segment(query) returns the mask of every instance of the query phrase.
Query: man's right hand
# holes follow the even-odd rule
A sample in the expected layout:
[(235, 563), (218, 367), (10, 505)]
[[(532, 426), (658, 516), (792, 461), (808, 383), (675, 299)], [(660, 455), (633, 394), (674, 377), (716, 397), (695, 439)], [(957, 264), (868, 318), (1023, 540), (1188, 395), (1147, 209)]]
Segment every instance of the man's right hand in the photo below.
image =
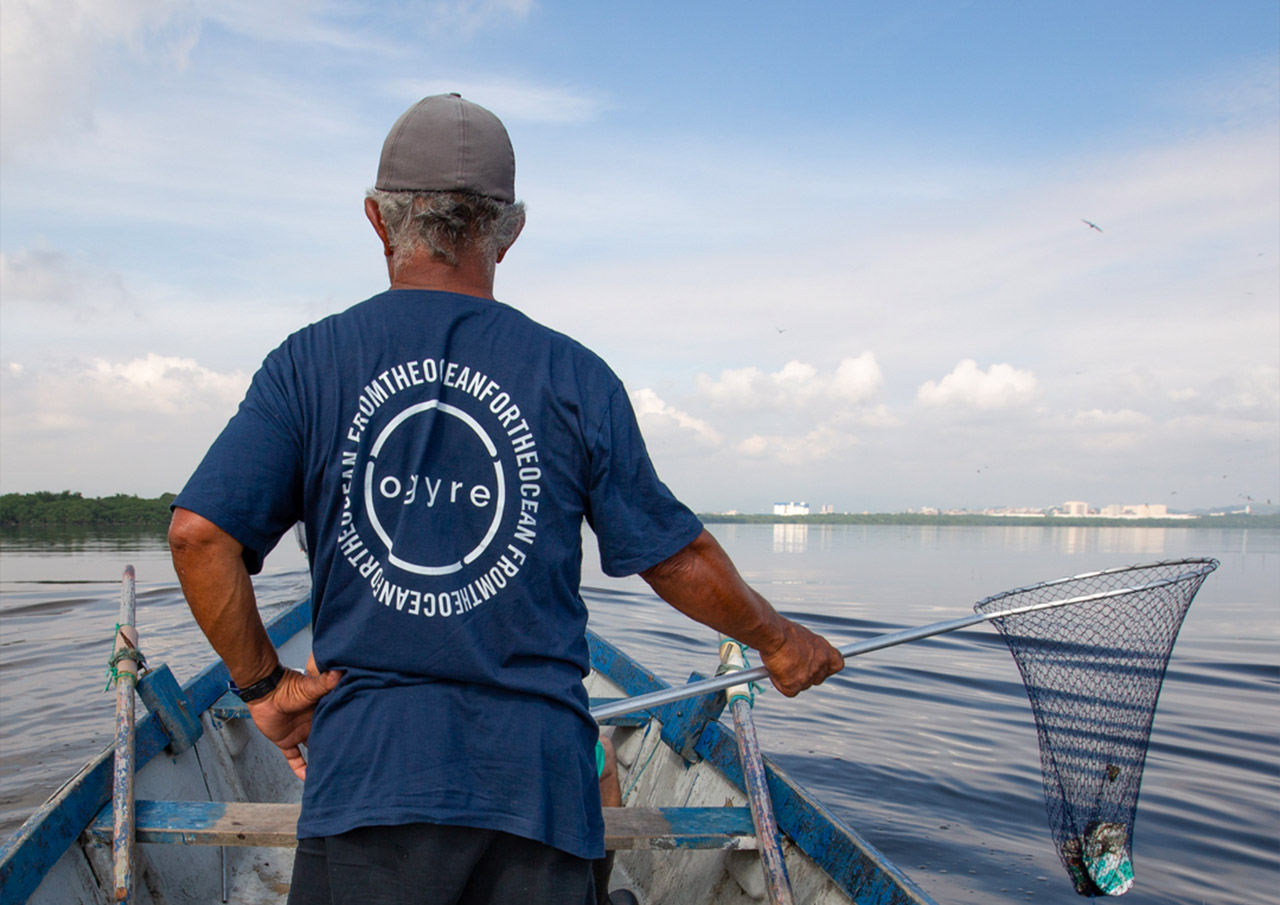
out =
[(705, 529), (690, 544), (667, 559), (641, 573), (641, 577), (667, 602), (690, 617), (758, 650), (776, 688), (789, 698), (844, 668), (844, 657), (821, 636), (779, 614), (768, 601), (748, 586), (718, 542)]
[(762, 664), (769, 669), (771, 682), (784, 696), (792, 697), (843, 669), (845, 662), (839, 651), (824, 638), (796, 622), (786, 620), (782, 642), (769, 651), (760, 650)]
[(336, 687), (342, 675), (338, 670), (318, 674), (313, 657), (305, 674), (292, 669), (286, 670), (279, 683), (271, 694), (246, 704), (255, 724), (264, 735), (280, 748), (290, 767), (300, 780), (305, 780), (306, 764), (300, 746), (308, 741), (315, 708), (320, 699)]

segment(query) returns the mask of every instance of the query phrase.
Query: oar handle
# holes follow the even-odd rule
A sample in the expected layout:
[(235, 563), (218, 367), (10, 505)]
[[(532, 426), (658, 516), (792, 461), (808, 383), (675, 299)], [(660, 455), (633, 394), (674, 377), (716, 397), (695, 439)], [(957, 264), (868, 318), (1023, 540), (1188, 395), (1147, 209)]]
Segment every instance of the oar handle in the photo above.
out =
[[(743, 785), (747, 793), (761, 859), (762, 871), (769, 905), (794, 905), (794, 899), (779, 836), (764, 765), (753, 720), (749, 685), (739, 685), (729, 694), (743, 773)], [(730, 675), (744, 672), (746, 662), (741, 648), (736, 640), (720, 634), (720, 671)]]
[(122, 576), (120, 615), (112, 660), (116, 670), (116, 725), (113, 770), (113, 869), (114, 901), (127, 905), (132, 899), (134, 880), (134, 812), (135, 706), (134, 694), (139, 666), (137, 658), (138, 634), (134, 626), (136, 603), (136, 582), (134, 566), (127, 565)]

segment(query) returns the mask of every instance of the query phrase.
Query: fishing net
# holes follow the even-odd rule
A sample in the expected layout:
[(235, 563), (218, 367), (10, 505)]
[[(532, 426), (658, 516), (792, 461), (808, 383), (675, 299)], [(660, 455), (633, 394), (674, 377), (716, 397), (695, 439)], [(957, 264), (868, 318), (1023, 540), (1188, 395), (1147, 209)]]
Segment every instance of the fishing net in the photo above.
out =
[(1036, 722), (1048, 819), (1057, 851), (1079, 895), (1121, 895), (1132, 886), (1132, 830), (1153, 717), (1167, 664), (1184, 616), (1201, 583), (1219, 564), (1213, 559), (1193, 559), (1119, 568), (1043, 583), (986, 598), (974, 606), (980, 615), (1045, 603), (1048, 608), (990, 619), (1005, 639), (1021, 672)]

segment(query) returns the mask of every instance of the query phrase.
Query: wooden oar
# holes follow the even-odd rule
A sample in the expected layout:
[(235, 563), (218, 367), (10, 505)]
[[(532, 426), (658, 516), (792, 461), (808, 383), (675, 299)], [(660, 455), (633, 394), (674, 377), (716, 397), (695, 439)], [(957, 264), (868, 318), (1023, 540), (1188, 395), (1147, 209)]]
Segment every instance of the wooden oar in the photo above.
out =
[[(727, 694), (734, 720), (744, 778), (763, 869), (766, 891), (770, 905), (795, 905), (767, 784), (767, 778), (753, 721), (751, 691), (749, 684), (730, 686)], [(720, 635), (720, 673), (727, 675), (741, 675), (746, 665), (741, 647), (735, 639)]]
[(117, 903), (131, 902), (133, 887), (134, 846), (134, 791), (135, 689), (139, 667), (138, 636), (134, 625), (136, 597), (134, 567), (128, 564), (123, 573), (119, 622), (116, 632), (111, 663), (116, 684), (116, 719), (113, 785), (113, 840), (114, 898)]

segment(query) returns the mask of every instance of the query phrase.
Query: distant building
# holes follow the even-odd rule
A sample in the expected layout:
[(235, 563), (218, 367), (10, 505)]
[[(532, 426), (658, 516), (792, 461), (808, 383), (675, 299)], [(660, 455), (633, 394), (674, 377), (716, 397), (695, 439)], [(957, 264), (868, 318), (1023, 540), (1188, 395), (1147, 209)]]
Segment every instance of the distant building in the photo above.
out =
[(796, 502), (775, 502), (772, 514), (782, 516), (810, 515), (810, 508), (808, 502)]
[(1135, 519), (1148, 518), (1166, 518), (1168, 514), (1167, 506), (1163, 504), (1142, 504), (1136, 505), (1122, 504), (1104, 506), (1100, 513), (1103, 517), (1112, 518), (1131, 518)]
[(820, 507), (820, 514), (834, 514), (834, 505), (830, 504), (825, 504)]
[(1066, 501), (1063, 506), (1062, 515), (1070, 517), (1084, 517), (1089, 515), (1089, 508), (1087, 502), (1081, 501)]

